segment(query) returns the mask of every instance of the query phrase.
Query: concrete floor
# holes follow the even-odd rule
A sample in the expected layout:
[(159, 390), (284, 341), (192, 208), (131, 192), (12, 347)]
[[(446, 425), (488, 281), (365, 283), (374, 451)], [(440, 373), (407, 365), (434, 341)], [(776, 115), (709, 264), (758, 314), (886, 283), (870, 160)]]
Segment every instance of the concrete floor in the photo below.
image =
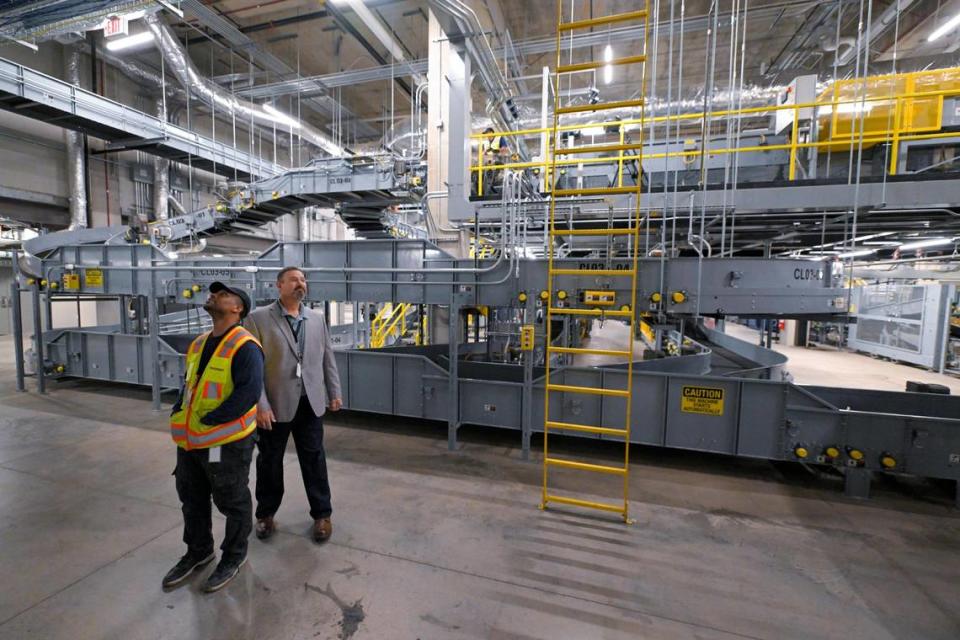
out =
[[(774, 342), (773, 349), (789, 357), (787, 368), (797, 384), (828, 386), (846, 388), (867, 388), (879, 390), (904, 391), (907, 380), (941, 384), (948, 387), (954, 395), (960, 394), (960, 377), (940, 374), (918, 366), (886, 360), (855, 352), (838, 350), (834, 347), (796, 347)], [(755, 344), (759, 343), (759, 331), (732, 322), (726, 324), (726, 333)]]
[[(637, 447), (631, 473), (632, 527), (592, 514), (538, 510), (540, 465), (519, 460), (517, 432), (464, 429), (462, 450), (447, 453), (444, 426), (343, 414), (329, 420), (327, 440), (335, 505), (333, 540), (319, 547), (305, 537), (310, 523), (293, 449), (286, 460), (288, 493), (278, 517), (282, 532), (267, 544), (252, 538), (250, 560), (238, 579), (220, 594), (204, 595), (197, 590), (204, 574), (180, 589), (164, 594), (159, 579), (181, 554), (180, 515), (173, 485), (174, 452), (162, 414), (151, 413), (146, 390), (76, 381), (52, 384), (48, 396), (15, 392), (8, 343), (0, 340), (0, 576), (0, 639), (278, 638), (402, 639), (789, 638), (951, 639), (960, 638), (960, 522), (949, 486), (898, 481), (877, 482), (872, 502), (843, 499), (837, 478), (808, 474), (802, 467)], [(573, 441), (561, 446), (588, 459), (607, 460), (613, 451)], [(563, 483), (588, 495), (604, 493), (605, 486), (572, 476)]]

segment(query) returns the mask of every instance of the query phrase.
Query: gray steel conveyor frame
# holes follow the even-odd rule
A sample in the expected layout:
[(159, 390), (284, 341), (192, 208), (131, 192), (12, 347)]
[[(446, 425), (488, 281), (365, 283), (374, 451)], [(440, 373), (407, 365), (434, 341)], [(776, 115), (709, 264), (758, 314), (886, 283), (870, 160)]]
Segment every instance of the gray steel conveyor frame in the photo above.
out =
[[(141, 295), (148, 299), (151, 333), (135, 337), (149, 347), (136, 347), (154, 370), (130, 382), (152, 385), (154, 406), (159, 409), (164, 376), (176, 378), (176, 370), (156, 328), (159, 301), (198, 304), (201, 301), (184, 293), (196, 284), (202, 289), (213, 280), (227, 280), (250, 291), (256, 301), (275, 298), (273, 280), (277, 268), (289, 264), (303, 265), (310, 281), (310, 300), (400, 301), (450, 306), (450, 335), (458, 335), (459, 307), (480, 305), (525, 307), (535, 313), (538, 295), (528, 295), (524, 304), (516, 297), (520, 291), (536, 294), (544, 281), (546, 264), (536, 261), (480, 261), (481, 270), (473, 270), (474, 260), (456, 260), (425, 240), (280, 243), (253, 260), (210, 259), (172, 261), (151, 245), (79, 245), (50, 248), (44, 255), (31, 258), (48, 282), (61, 281), (64, 273), (80, 273), (81, 289), (68, 294)], [(639, 371), (634, 377), (634, 399), (645, 410), (634, 413), (633, 442), (773, 460), (801, 460), (794, 454), (798, 444), (812, 452), (812, 462), (822, 461), (844, 469), (849, 491), (863, 496), (869, 490), (868, 473), (881, 470), (880, 455), (892, 455), (897, 461), (895, 472), (960, 481), (960, 398), (926, 396), (927, 394), (884, 394), (907, 409), (872, 411), (839, 396), (828, 402), (819, 393), (784, 382), (672, 372)], [(404, 353), (402, 350), (338, 350), (347, 409), (448, 421), (448, 446), (457, 448), (457, 430), (464, 423), (520, 429), (525, 453), (543, 417), (542, 383), (529, 356), (507, 377), (474, 375), (476, 367), (460, 361), (461, 346), (454, 343), (436, 348), (445, 351), (445, 366), (421, 354)], [(657, 290), (662, 279), (665, 293), (681, 291), (687, 295), (684, 301), (664, 309), (669, 314), (781, 315), (785, 317), (835, 317), (844, 312), (845, 291), (837, 286), (840, 275), (804, 260), (686, 259), (642, 260), (638, 300)], [(568, 398), (559, 394), (555, 400), (561, 421), (611, 425), (617, 421), (616, 398)], [(690, 414), (679, 409), (679, 391), (685, 384), (723, 389), (725, 400), (721, 416)], [(622, 389), (625, 372), (616, 367), (566, 367), (557, 373), (561, 383)], [(560, 285), (570, 292), (607, 286), (620, 292), (617, 276), (578, 274), (562, 277)], [(619, 260), (599, 265), (573, 260), (555, 266), (591, 270), (617, 268)], [(361, 378), (365, 388), (389, 389), (390, 393), (375, 397), (350, 392)], [(836, 446), (845, 452), (837, 461), (816, 460), (826, 446)], [(865, 451), (863, 464), (852, 464), (847, 448)], [(101, 270), (100, 285), (88, 286), (87, 271)], [(68, 358), (66, 374), (85, 376)]]

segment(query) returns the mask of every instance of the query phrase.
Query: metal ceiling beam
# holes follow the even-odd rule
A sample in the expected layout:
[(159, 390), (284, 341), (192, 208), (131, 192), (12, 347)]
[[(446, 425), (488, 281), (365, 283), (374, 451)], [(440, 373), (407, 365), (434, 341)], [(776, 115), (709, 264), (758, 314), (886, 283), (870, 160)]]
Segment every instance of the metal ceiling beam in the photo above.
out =
[[(265, 50), (257, 43), (245, 34), (231, 21), (198, 0), (182, 0), (181, 6), (185, 13), (194, 16), (205, 26), (221, 37), (234, 48), (247, 53), (253, 63), (283, 77), (299, 77), (298, 73), (284, 61)], [(351, 120), (356, 118), (355, 114), (344, 108), (331, 97), (323, 94), (327, 93), (327, 88), (314, 79), (306, 84), (306, 89), (319, 97), (307, 99), (304, 103), (328, 118), (333, 118), (339, 107), (342, 118)], [(371, 129), (363, 133), (376, 133)]]
[[(313, 76), (276, 82), (238, 91), (238, 95), (249, 97), (275, 96), (309, 91), (308, 85), (315, 81), (329, 88), (333, 87), (388, 80), (396, 75), (396, 65), (389, 64), (378, 54), (373, 56), (382, 66)], [(640, 25), (581, 35), (574, 42), (575, 49), (641, 40), (644, 35), (644, 27)], [(550, 36), (515, 42), (513, 48), (518, 56), (556, 52), (556, 36)], [(783, 8), (783, 3), (768, 7), (761, 7), (750, 11), (751, 20), (776, 17)], [(706, 16), (686, 18), (682, 27), (684, 32), (703, 31), (708, 25)], [(424, 73), (429, 63), (425, 58), (406, 63), (413, 69)], [(799, 10), (817, 3), (813, 0), (808, 2), (786, 3), (790, 8)], [(670, 20), (665, 20), (658, 23), (660, 32), (670, 28)], [(501, 58), (506, 54), (502, 48), (495, 50), (496, 57)], [(721, 20), (721, 29), (727, 28)], [(729, 12), (720, 16), (729, 17)]]
[[(331, 4), (327, 6), (327, 10), (335, 20), (339, 26), (356, 39), (373, 58), (381, 65), (391, 70), (389, 74), (384, 79), (388, 79), (395, 76), (396, 70), (396, 65), (389, 63), (363, 36), (338, 9)], [(395, 81), (405, 94), (412, 99), (413, 95), (409, 84), (397, 77)]]

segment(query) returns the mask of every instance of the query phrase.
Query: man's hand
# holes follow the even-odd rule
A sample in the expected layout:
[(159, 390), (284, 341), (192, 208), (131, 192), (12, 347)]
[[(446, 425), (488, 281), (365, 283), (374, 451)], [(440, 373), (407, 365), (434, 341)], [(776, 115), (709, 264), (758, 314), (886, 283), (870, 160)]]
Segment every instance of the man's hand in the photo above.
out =
[(258, 427), (267, 430), (272, 430), (272, 425), (276, 420), (271, 408), (262, 409), (258, 407), (257, 412), (257, 423)]
[(330, 401), (329, 408), (331, 411), (335, 412), (339, 411), (342, 407), (342, 400), (339, 398), (335, 398)]

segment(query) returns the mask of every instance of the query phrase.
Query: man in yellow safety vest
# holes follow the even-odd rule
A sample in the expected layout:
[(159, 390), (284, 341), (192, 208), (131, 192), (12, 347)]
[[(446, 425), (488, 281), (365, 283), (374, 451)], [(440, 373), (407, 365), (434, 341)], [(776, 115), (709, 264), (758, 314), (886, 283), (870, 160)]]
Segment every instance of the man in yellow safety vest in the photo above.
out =
[[(493, 127), (488, 127), (482, 132), (486, 137), (481, 140), (481, 151), (482, 163), (484, 167), (500, 165), (510, 162), (510, 149), (506, 137), (495, 134)], [(478, 195), (489, 195), (495, 191), (500, 192), (503, 173), (503, 169), (484, 169), (484, 193)]]
[(205, 592), (214, 592), (226, 586), (237, 574), (246, 561), (248, 537), (252, 529), (252, 503), (248, 483), (256, 430), (256, 407), (262, 390), (264, 358), (260, 344), (240, 323), (250, 310), (250, 299), (243, 289), (213, 282), (204, 308), (213, 320), (213, 330), (197, 337), (188, 348), (184, 385), (170, 417), (172, 438), (177, 445), (176, 487), (182, 506), (187, 552), (163, 579), (163, 588), (168, 589), (181, 584), (196, 570), (208, 564), (214, 559), (211, 498), (226, 520), (221, 560), (203, 586)]

